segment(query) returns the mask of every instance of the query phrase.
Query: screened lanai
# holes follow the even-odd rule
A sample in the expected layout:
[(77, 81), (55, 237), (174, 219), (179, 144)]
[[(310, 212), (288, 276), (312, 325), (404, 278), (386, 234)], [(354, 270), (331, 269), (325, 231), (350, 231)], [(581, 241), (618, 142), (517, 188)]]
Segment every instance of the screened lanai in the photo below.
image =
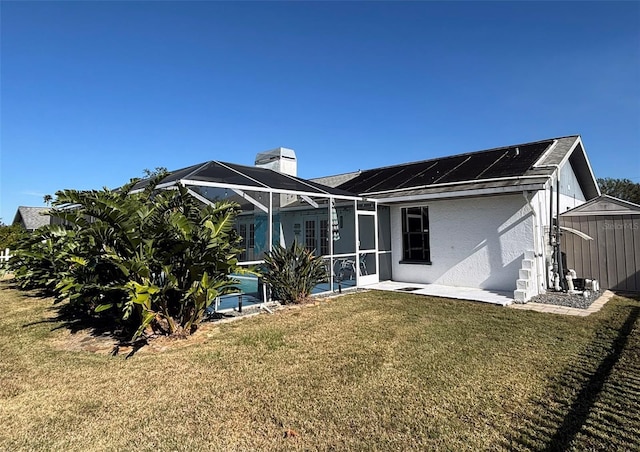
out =
[[(240, 165), (216, 161), (210, 161), (172, 172), (159, 182), (158, 189), (171, 189), (179, 184), (185, 186), (194, 197), (208, 205), (220, 200), (234, 201), (241, 206), (241, 212), (236, 220), (235, 229), (242, 238), (241, 265), (249, 267), (261, 264), (265, 254), (275, 246), (289, 246), (296, 241), (324, 259), (330, 280), (314, 288), (314, 293), (331, 292), (378, 282), (376, 202), (342, 190), (329, 187), (270, 169)], [(244, 294), (244, 303), (259, 303), (264, 297), (256, 277), (236, 276), (242, 282), (240, 288)], [(236, 296), (225, 304), (223, 299), (219, 310), (237, 305)], [(133, 187), (133, 191), (143, 189), (150, 180), (142, 180)]]

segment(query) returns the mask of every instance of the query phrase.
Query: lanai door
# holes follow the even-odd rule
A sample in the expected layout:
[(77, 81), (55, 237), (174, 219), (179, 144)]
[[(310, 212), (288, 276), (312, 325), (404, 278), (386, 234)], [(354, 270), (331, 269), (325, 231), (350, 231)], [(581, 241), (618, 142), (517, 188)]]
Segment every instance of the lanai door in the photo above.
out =
[(309, 217), (304, 220), (304, 243), (307, 250), (313, 252), (318, 256), (323, 256), (329, 254), (329, 238), (328, 219), (313, 217)]
[(359, 269), (358, 276), (358, 286), (373, 284), (379, 282), (378, 272), (377, 247), (377, 226), (376, 213), (374, 204), (373, 210), (358, 210), (357, 215), (357, 223), (358, 265)]

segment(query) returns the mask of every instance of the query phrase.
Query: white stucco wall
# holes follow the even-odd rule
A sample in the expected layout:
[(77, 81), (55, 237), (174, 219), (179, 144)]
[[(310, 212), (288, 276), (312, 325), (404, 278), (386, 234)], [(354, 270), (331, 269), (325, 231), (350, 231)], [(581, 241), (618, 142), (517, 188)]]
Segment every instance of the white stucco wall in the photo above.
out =
[[(393, 280), (406, 282), (427, 283), (505, 291), (514, 291), (525, 250), (533, 250), (533, 215), (522, 194), (434, 201), (392, 207), (391, 212)], [(402, 264), (402, 238), (401, 207), (424, 205), (429, 206), (431, 265), (419, 264)]]
[(586, 201), (583, 193), (581, 189), (574, 171), (570, 163), (567, 160), (560, 170), (560, 213), (564, 212), (580, 205)]

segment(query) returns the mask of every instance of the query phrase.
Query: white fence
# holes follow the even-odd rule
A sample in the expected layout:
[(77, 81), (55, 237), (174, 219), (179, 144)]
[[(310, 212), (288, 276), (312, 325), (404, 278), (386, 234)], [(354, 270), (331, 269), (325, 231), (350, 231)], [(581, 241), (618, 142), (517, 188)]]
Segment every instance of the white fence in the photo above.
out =
[(0, 266), (9, 260), (12, 256), (9, 248), (6, 248), (4, 251), (0, 250)]

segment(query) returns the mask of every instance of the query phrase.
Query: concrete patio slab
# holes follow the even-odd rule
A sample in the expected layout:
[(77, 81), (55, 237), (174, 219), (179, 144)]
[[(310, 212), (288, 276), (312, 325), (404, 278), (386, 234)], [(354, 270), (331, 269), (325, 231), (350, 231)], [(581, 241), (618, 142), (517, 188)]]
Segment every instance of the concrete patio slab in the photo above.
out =
[(393, 281), (385, 281), (366, 286), (364, 288), (377, 290), (403, 292), (423, 295), (464, 300), (484, 302), (503, 306), (507, 306), (513, 304), (513, 293), (505, 292), (491, 291), (473, 288), (447, 286), (434, 284), (427, 284), (409, 283)]
[(409, 283), (394, 281), (384, 281), (364, 287), (367, 289), (402, 292), (430, 296), (484, 302), (509, 307), (513, 309), (528, 310), (545, 313), (585, 317), (593, 313), (600, 311), (607, 301), (615, 295), (612, 291), (607, 290), (586, 309), (575, 308), (530, 302), (523, 304), (515, 304), (511, 293), (507, 292), (488, 291), (480, 289), (429, 284)]

